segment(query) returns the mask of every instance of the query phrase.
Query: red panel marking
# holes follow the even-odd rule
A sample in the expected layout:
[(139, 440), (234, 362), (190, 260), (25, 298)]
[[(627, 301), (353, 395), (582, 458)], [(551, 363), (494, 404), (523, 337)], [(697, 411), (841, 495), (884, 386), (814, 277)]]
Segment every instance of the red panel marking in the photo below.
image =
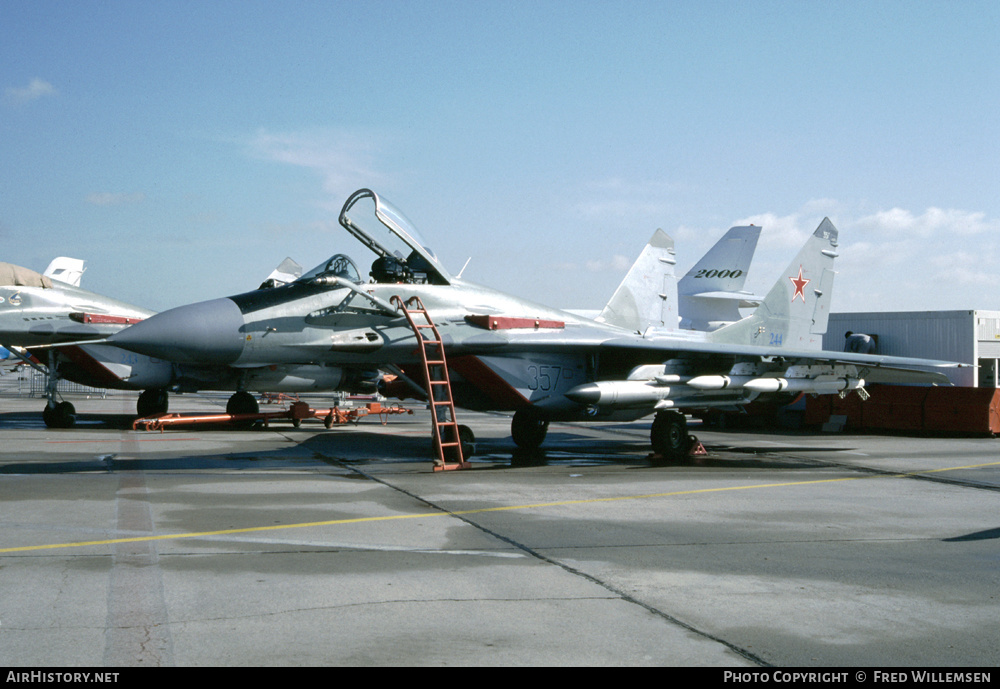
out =
[(532, 318), (510, 317), (483, 315), (466, 315), (465, 320), (473, 325), (491, 330), (520, 329), (538, 329), (542, 328), (553, 329), (561, 329), (565, 327), (565, 321), (536, 319)]
[(530, 406), (530, 402), (502, 377), (477, 357), (469, 355), (449, 359), (449, 366), (480, 391), (494, 401), (497, 410), (515, 410), (522, 407)]
[(68, 315), (73, 320), (82, 323), (111, 324), (118, 324), (129, 325), (145, 320), (140, 318), (117, 316), (105, 314), (96, 314), (81, 312), (73, 312)]
[(107, 387), (116, 388), (120, 387), (122, 380), (100, 362), (81, 348), (77, 346), (67, 346), (58, 348), (68, 359), (79, 366), (89, 375), (94, 377), (92, 387)]

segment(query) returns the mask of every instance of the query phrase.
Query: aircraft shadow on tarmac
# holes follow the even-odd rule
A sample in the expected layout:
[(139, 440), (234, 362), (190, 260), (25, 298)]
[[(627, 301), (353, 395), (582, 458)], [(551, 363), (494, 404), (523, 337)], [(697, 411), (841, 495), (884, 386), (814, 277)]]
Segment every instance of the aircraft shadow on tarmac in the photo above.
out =
[[(290, 452), (288, 446), (280, 450), (243, 453), (220, 453), (209, 455), (177, 455), (167, 449), (147, 458), (120, 458), (114, 453), (93, 453), (89, 459), (72, 458), (45, 460), (45, 451), (40, 451), (36, 461), (4, 463), (0, 452), (0, 474), (51, 474), (148, 470), (242, 469), (285, 468), (297, 464), (304, 469), (318, 464), (357, 465), (387, 463), (431, 463), (430, 435), (386, 435), (365, 430), (363, 426), (338, 427), (340, 431), (314, 433), (315, 429), (310, 423), (300, 430), (310, 433)], [(636, 469), (688, 468), (693, 469), (790, 469), (819, 468), (820, 464), (808, 460), (783, 458), (776, 455), (805, 449), (793, 444), (760, 448), (708, 444), (708, 454), (693, 456), (685, 463), (665, 463), (650, 455), (647, 441), (634, 437), (595, 438), (568, 432), (550, 432), (543, 448), (531, 450), (519, 449), (509, 437), (484, 437), (477, 440), (472, 470), (496, 470), (553, 465), (586, 466), (627, 464)], [(75, 430), (118, 430), (136, 434), (136, 439), (195, 432), (188, 428), (158, 432), (132, 431), (133, 414), (80, 414)], [(0, 414), (0, 428), (45, 429), (38, 414), (18, 412)], [(199, 425), (196, 433), (234, 432), (232, 425)], [(269, 429), (287, 431), (286, 439), (293, 440), (298, 430), (284, 424), (272, 424)], [(843, 452), (843, 447), (809, 448), (809, 452)], [(343, 434), (350, 434), (352, 442), (345, 444)]]
[(961, 542), (985, 540), (1000, 539), (1000, 528), (993, 528), (960, 536), (942, 539), (943, 542)]

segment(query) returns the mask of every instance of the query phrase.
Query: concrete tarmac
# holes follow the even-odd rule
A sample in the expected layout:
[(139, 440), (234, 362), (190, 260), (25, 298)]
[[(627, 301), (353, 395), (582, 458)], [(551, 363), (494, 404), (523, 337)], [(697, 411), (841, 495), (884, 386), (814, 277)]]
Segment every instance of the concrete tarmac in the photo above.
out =
[[(428, 412), (413, 404), (414, 413), (326, 429), (319, 422), (275, 423), (263, 430), (199, 427), (153, 432), (131, 430), (135, 396), (120, 395), (102, 400), (73, 399), (81, 418), (75, 429), (49, 430), (41, 423), (39, 399), (0, 398), (0, 665), (26, 667), (503, 665), (832, 666), (995, 666), (1000, 664), (1000, 445), (991, 438), (923, 438), (795, 432), (725, 432), (692, 428), (709, 450), (686, 466), (655, 466), (648, 459), (648, 424), (553, 424), (541, 453), (516, 452), (506, 415), (459, 412), (478, 437), (472, 470), (431, 472)], [(182, 396), (171, 399), (172, 410), (220, 410), (226, 397)]]

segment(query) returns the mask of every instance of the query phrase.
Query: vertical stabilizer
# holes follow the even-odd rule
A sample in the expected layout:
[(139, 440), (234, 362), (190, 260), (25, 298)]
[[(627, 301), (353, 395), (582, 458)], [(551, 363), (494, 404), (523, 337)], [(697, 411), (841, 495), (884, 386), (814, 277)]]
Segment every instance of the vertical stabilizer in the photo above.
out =
[(678, 283), (680, 327), (684, 329), (710, 331), (741, 319), (740, 304), (755, 305), (762, 300), (743, 290), (761, 230), (757, 225), (732, 227)]
[(822, 337), (828, 322), (834, 275), (833, 264), (837, 254), (838, 232), (830, 220), (825, 218), (796, 257), (781, 275), (757, 310), (748, 318), (710, 333), (711, 342), (776, 346), (804, 349), (822, 349)]
[(595, 320), (641, 332), (650, 327), (671, 330), (676, 329), (678, 322), (677, 283), (674, 268), (676, 262), (673, 239), (658, 228), (609, 301)]
[(85, 260), (77, 259), (66, 257), (57, 257), (50, 262), (43, 275), (66, 284), (79, 287), (82, 275), (85, 271)]

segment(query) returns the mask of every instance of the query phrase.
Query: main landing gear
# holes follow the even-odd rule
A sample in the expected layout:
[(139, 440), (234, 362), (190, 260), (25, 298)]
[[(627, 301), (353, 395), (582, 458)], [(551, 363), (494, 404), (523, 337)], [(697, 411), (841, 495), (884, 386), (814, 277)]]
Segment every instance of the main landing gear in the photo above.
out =
[(231, 396), (227, 402), (226, 413), (231, 415), (254, 414), (259, 413), (259, 405), (257, 400), (251, 393), (244, 391), (238, 391)]
[[(697, 438), (688, 433), (686, 416), (675, 410), (665, 410), (657, 413), (652, 424), (650, 438), (655, 461), (665, 463), (683, 463), (688, 461), (694, 448), (699, 446)], [(539, 448), (546, 437), (549, 421), (532, 408), (524, 408), (515, 412), (511, 425), (512, 438), (518, 447), (525, 450), (534, 450)]]
[(43, 410), (42, 415), (45, 425), (50, 428), (70, 428), (75, 425), (76, 417), (75, 407), (68, 401), (59, 401), (58, 387), (58, 353), (53, 349), (49, 349), (48, 366), (45, 372), (46, 376), (45, 394), (47, 401), (46, 406)]
[(48, 403), (42, 413), (43, 420), (46, 426), (50, 428), (70, 428), (75, 425), (76, 417), (75, 407), (69, 402), (63, 401), (56, 403)]
[(137, 413), (140, 418), (144, 418), (154, 416), (159, 416), (167, 413), (168, 409), (168, 394), (166, 390), (160, 389), (150, 389), (142, 392), (139, 396), (137, 403)]
[(546, 437), (549, 421), (543, 418), (536, 412), (529, 408), (516, 410), (511, 425), (511, 431), (512, 439), (519, 448), (531, 450), (539, 448)]
[(680, 463), (688, 461), (692, 448), (697, 443), (697, 439), (688, 433), (686, 417), (681, 412), (674, 410), (666, 410), (657, 413), (652, 424), (650, 437), (654, 455), (664, 462), (671, 463)]
[[(169, 393), (163, 389), (147, 389), (140, 394), (137, 403), (137, 413), (140, 418), (145, 418), (164, 415), (168, 412)], [(259, 414), (259, 405), (257, 400), (250, 392), (240, 391), (233, 394), (227, 402), (226, 413), (235, 415), (242, 414)]]

